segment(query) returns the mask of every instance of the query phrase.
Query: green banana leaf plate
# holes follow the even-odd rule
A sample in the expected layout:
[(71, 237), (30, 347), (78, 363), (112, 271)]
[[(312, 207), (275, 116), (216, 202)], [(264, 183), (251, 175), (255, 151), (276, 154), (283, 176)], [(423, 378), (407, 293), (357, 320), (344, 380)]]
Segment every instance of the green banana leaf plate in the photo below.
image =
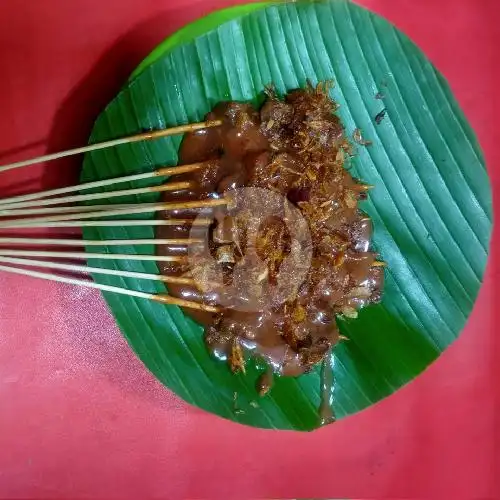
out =
[[(249, 4), (217, 12), (184, 28), (161, 44), (138, 68), (124, 88), (97, 119), (91, 138), (91, 143), (143, 131), (199, 121), (219, 100), (261, 101), (264, 87), (272, 82), (280, 92), (331, 78), (336, 83), (330, 94), (340, 105), (339, 113), (349, 136), (358, 127), (373, 146), (359, 147), (352, 166), (354, 175), (376, 186), (363, 206), (374, 222), (374, 246), (388, 264), (383, 302), (362, 311), (357, 320), (339, 321), (342, 333), (350, 339), (337, 346), (333, 354), (334, 377), (333, 408), (338, 419), (351, 415), (384, 398), (417, 376), (458, 337), (471, 311), (483, 278), (491, 231), (492, 208), (490, 186), (479, 144), (442, 75), (407, 37), (382, 18), (346, 0)], [(246, 374), (232, 375), (225, 364), (212, 359), (204, 347), (201, 328), (177, 307), (103, 293), (120, 328), (133, 350), (161, 382), (189, 403), (236, 422), (263, 428), (310, 430), (319, 426), (320, 368), (298, 378), (280, 378), (269, 395), (259, 399), (253, 386), (260, 369), (252, 364)], [(150, 171), (159, 166), (176, 164), (180, 136), (97, 151), (85, 156), (82, 182)], [(154, 238), (153, 227), (130, 227), (85, 228), (85, 239)], [(96, 282), (151, 292), (165, 292), (163, 285), (141, 280), (95, 275)], [(89, 264), (121, 270), (158, 273), (155, 262), (90, 260)], [(99, 249), (109, 253), (154, 253), (154, 247), (112, 246)], [(119, 202), (152, 202), (158, 198), (147, 194)], [(379, 123), (374, 119), (384, 108), (387, 114)], [(141, 186), (138, 182), (122, 188)]]

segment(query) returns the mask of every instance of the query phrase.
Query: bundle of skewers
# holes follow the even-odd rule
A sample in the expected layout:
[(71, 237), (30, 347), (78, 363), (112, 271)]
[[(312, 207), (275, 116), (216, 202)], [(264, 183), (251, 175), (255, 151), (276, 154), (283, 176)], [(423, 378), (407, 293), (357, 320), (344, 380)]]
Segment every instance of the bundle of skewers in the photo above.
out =
[[(80, 279), (62, 274), (60, 271), (118, 276), (128, 278), (160, 281), (167, 284), (193, 286), (199, 288), (191, 275), (154, 274), (102, 268), (66, 262), (72, 260), (101, 259), (151, 261), (161, 263), (181, 264), (186, 262), (186, 255), (101, 253), (91, 251), (92, 246), (111, 246), (132, 245), (139, 248), (146, 245), (164, 246), (175, 245), (184, 249), (185, 254), (191, 246), (203, 243), (202, 239), (190, 236), (175, 238), (93, 240), (68, 238), (28, 238), (17, 235), (25, 229), (148, 226), (192, 227), (197, 226), (211, 227), (214, 217), (181, 218), (182, 211), (195, 211), (233, 205), (225, 189), (215, 196), (158, 203), (119, 204), (120, 198), (151, 193), (194, 192), (196, 187), (192, 181), (172, 181), (145, 187), (119, 189), (120, 184), (148, 180), (153, 181), (171, 176), (184, 178), (180, 174), (202, 174), (209, 171), (212, 162), (207, 160), (176, 166), (163, 166), (150, 172), (129, 175), (0, 199), (0, 271), (99, 289), (105, 291), (143, 298), (196, 310), (214, 313), (222, 312), (221, 306), (159, 293), (154, 294), (94, 282), (90, 279)], [(173, 135), (205, 131), (219, 127), (225, 131), (223, 119), (215, 118), (202, 122), (138, 134), (1, 166), (0, 173), (10, 170), (65, 157)], [(326, 110), (326, 129), (322, 132), (335, 150), (336, 144), (331, 135), (339, 135), (337, 118), (329, 112), (333, 103), (320, 88), (301, 91), (309, 100), (320, 99)], [(336, 180), (346, 193), (342, 199), (347, 210), (356, 211), (357, 201), (372, 186), (350, 180), (348, 185), (342, 186), (342, 176)], [(372, 267), (384, 266), (384, 262), (377, 261), (369, 251), (364, 257)], [(52, 247), (85, 247), (86, 251), (70, 251), (52, 250)], [(316, 209), (328, 210), (334, 200), (331, 196)], [(290, 105), (271, 98), (268, 104), (277, 108)], [(342, 265), (343, 251), (333, 261), (334, 268)], [(265, 130), (270, 134), (276, 120), (269, 118)], [(162, 211), (168, 217), (159, 219), (146, 216)], [(282, 165), (284, 171), (298, 174), (294, 170)], [(12, 230), (16, 231), (16, 238), (4, 232)], [(357, 215), (361, 226), (366, 219)], [(105, 188), (105, 192), (85, 192)], [(143, 215), (144, 219), (128, 218)], [(288, 196), (300, 190), (292, 189)], [(311, 145), (306, 140), (305, 149)], [(243, 117), (246, 113), (238, 108)], [(363, 240), (363, 247), (369, 242)], [(342, 151), (340, 147), (336, 159)], [(267, 168), (273, 168), (272, 162)]]
[[(266, 101), (258, 113), (250, 104), (232, 102), (220, 103), (207, 116), (206, 121), (112, 140), (0, 167), (1, 172), (59, 158), (177, 134), (186, 134), (179, 151), (180, 166), (161, 166), (156, 170), (0, 199), (0, 271), (88, 287), (186, 308), (205, 326), (205, 342), (209, 351), (222, 353), (233, 372), (245, 371), (244, 348), (261, 357), (281, 376), (298, 376), (326, 359), (341, 337), (336, 320), (337, 314), (354, 320), (361, 308), (380, 301), (384, 281), (383, 262), (377, 260), (377, 253), (370, 249), (371, 219), (357, 207), (372, 186), (353, 178), (344, 165), (345, 155), (353, 152), (325, 83), (289, 92), (283, 101), (269, 88)], [(156, 239), (76, 239), (57, 237), (28, 238), (21, 234), (25, 229), (110, 227), (157, 226)], [(66, 275), (79, 273), (164, 282), (172, 294), (146, 292)], [(73, 263), (77, 260), (155, 261), (162, 272), (150, 273)], [(91, 250), (96, 247), (131, 247), (135, 253), (99, 253)], [(162, 202), (142, 203), (142, 195), (162, 193)], [(120, 188), (120, 184), (140, 181), (147, 186)], [(252, 194), (242, 201), (239, 188), (249, 188)], [(141, 196), (136, 203), (123, 203), (129, 196)], [(137, 249), (151, 250), (151, 244), (158, 250), (155, 255)], [(85, 247), (80, 252), (68, 247)], [(4, 232), (16, 230), (15, 237)], [(218, 265), (215, 275), (212, 260)], [(163, 218), (150, 217), (159, 212)], [(271, 387), (266, 381), (264, 393)]]
[[(173, 217), (165, 219), (119, 219), (130, 215), (149, 214), (159, 211), (170, 212), (183, 209), (202, 209), (226, 204), (225, 198), (169, 203), (111, 204), (107, 202), (127, 196), (186, 189), (190, 187), (186, 182), (167, 182), (155, 186), (127, 189), (119, 189), (120, 184), (168, 177), (173, 174), (193, 172), (204, 168), (206, 163), (194, 163), (189, 165), (162, 167), (150, 172), (91, 182), (0, 199), (0, 271), (97, 289), (151, 300), (209, 312), (218, 312), (217, 307), (178, 298), (163, 294), (154, 294), (97, 283), (89, 279), (80, 279), (56, 272), (110, 275), (176, 284), (195, 285), (193, 278), (107, 269), (80, 264), (68, 263), (68, 260), (105, 259), (170, 262), (180, 261), (183, 257), (139, 254), (99, 253), (87, 251), (46, 250), (47, 247), (77, 247), (136, 245), (175, 245), (186, 246), (202, 242), (197, 238), (91, 240), (67, 238), (4, 236), (7, 232), (48, 228), (73, 228), (98, 227), (210, 225), (213, 221), (208, 218), (184, 219)], [(220, 121), (215, 120), (142, 133), (5, 165), (0, 167), (0, 173), (10, 170), (112, 147), (200, 130), (221, 125)], [(86, 191), (117, 185), (117, 190), (85, 194)], [(89, 202), (98, 204), (83, 205)]]

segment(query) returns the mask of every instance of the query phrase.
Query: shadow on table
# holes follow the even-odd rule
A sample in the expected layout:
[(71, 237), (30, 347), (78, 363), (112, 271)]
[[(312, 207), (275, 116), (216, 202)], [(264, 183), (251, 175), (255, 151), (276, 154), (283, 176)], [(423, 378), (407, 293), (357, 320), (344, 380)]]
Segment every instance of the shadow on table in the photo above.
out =
[[(87, 143), (94, 123), (98, 115), (115, 96), (126, 82), (132, 71), (151, 50), (159, 42), (170, 32), (169, 28), (171, 13), (164, 13), (138, 25), (117, 41), (97, 62), (87, 75), (70, 93), (64, 100), (56, 113), (48, 141), (48, 151), (52, 152), (64, 150), (81, 146)], [(55, 170), (57, 174), (57, 184), (62, 186), (77, 183), (83, 159), (81, 155), (60, 159), (57, 164), (45, 169), (47, 180), (44, 185), (53, 184)]]
[(29, 151), (40, 146), (42, 146), (47, 142), (44, 140), (36, 140), (38, 141), (33, 141), (27, 144), (0, 151), (0, 163), (5, 163), (10, 162), (10, 158), (26, 151)]

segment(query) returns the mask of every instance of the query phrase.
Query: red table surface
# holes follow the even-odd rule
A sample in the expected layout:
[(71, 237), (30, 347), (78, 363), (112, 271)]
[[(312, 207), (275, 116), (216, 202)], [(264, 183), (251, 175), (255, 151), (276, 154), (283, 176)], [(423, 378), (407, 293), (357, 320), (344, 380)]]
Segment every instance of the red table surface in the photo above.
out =
[[(185, 404), (157, 382), (125, 344), (99, 292), (0, 274), (0, 497), (374, 497), (482, 498), (500, 496), (499, 459), (500, 348), (493, 321), (494, 286), (498, 272), (491, 259), (477, 304), (460, 339), (419, 378), (385, 401), (351, 418), (309, 434), (258, 430), (231, 423)], [(142, 58), (172, 31), (212, 10), (235, 2), (224, 0), (30, 0), (0, 0), (0, 163), (84, 144), (94, 119)], [(496, 0), (363, 0), (359, 2), (387, 17), (414, 39), (445, 74), (480, 139), (485, 152), (493, 185), (498, 188), (500, 163), (497, 143), (499, 125), (495, 118), (500, 73), (497, 53), (500, 42), (498, 4)], [(76, 181), (81, 159), (73, 159), (49, 166), (24, 169), (0, 175), (1, 196), (44, 187), (60, 186)], [(492, 248), (497, 251), (499, 239), (496, 231)]]

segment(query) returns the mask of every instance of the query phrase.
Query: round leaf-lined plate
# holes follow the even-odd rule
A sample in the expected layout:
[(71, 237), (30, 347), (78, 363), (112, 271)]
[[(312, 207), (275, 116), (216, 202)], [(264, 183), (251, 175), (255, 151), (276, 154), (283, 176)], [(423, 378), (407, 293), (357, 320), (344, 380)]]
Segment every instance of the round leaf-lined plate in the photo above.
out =
[[(349, 136), (358, 127), (374, 145), (358, 148), (352, 167), (354, 175), (376, 186), (362, 208), (374, 219), (374, 245), (388, 265), (383, 303), (363, 309), (357, 320), (341, 321), (341, 330), (350, 340), (336, 347), (333, 356), (335, 382), (332, 406), (338, 419), (354, 413), (385, 397), (418, 375), (459, 335), (471, 311), (482, 280), (491, 232), (491, 199), (489, 182), (479, 144), (443, 77), (412, 42), (385, 20), (345, 0), (277, 4), (253, 4), (217, 12), (181, 30), (156, 49), (141, 65), (126, 86), (98, 118), (90, 140), (94, 142), (141, 131), (198, 121), (220, 100), (260, 101), (264, 86), (272, 82), (280, 92), (306, 85), (306, 81), (335, 80), (332, 96), (340, 105), (339, 113)], [(252, 365), (245, 375), (232, 375), (225, 364), (211, 358), (203, 345), (202, 328), (183, 314), (179, 308), (111, 294), (104, 294), (119, 326), (132, 348), (157, 378), (186, 401), (225, 418), (258, 427), (309, 430), (318, 426), (320, 369), (298, 378), (280, 378), (269, 395), (259, 399), (253, 386), (259, 370)], [(93, 153), (85, 157), (82, 182), (149, 171), (158, 166), (176, 164), (180, 138), (165, 138), (153, 142), (132, 144)], [(153, 227), (85, 228), (85, 239), (153, 238)], [(152, 292), (165, 292), (164, 286), (144, 281), (95, 275), (97, 282)], [(90, 261), (91, 265), (154, 273), (159, 271), (153, 262)], [(154, 253), (154, 247), (115, 246), (100, 249), (110, 253)], [(157, 198), (150, 196), (131, 197), (124, 202), (150, 202)]]

